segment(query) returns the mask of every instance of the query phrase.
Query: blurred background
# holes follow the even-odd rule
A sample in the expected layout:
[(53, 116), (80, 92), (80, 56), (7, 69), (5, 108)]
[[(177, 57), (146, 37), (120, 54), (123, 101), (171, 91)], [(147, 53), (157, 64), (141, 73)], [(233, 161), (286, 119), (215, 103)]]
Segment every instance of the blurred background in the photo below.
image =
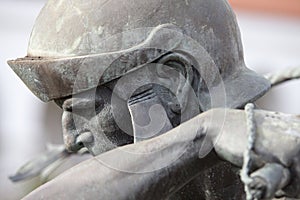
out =
[[(33, 95), (6, 64), (7, 60), (25, 56), (30, 33), (36, 17), (46, 0), (0, 0), (0, 25), (1, 29), (0, 40), (0, 199), (9, 200), (19, 199), (39, 184), (41, 180), (37, 178), (16, 184), (11, 183), (7, 177), (15, 173), (19, 167), (45, 150), (47, 143), (62, 144), (62, 140), (60, 120), (61, 111), (54, 103), (44, 104)], [(262, 74), (286, 69), (290, 67), (300, 66), (300, 0), (229, 0), (236, 12), (242, 35), (246, 63), (248, 67)], [(300, 81), (292, 81), (274, 88), (258, 102), (259, 107), (266, 109), (296, 114), (300, 114)]]

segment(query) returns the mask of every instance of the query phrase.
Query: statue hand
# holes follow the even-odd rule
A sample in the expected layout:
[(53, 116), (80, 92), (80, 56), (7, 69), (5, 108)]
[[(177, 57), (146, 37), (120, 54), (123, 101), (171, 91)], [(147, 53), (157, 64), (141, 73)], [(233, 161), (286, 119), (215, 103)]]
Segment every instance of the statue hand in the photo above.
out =
[(264, 195), (265, 196), (267, 188), (267, 183), (264, 179), (259, 177), (257, 177), (253, 178), (253, 179), (249, 185), (249, 187), (250, 191), (249, 191), (252, 196), (253, 199), (250, 200), (260, 199), (263, 199)]
[[(253, 122), (255, 125), (255, 135), (253, 148), (253, 152), (257, 155), (251, 158), (253, 165), (250, 171), (250, 174), (257, 170), (262, 169), (268, 164), (276, 164), (282, 166), (283, 168), (291, 173), (291, 180), (284, 180), (285, 185), (281, 183), (281, 177), (266, 189), (264, 189), (264, 182), (263, 180), (268, 181), (269, 175), (262, 177), (263, 179), (256, 179), (252, 184), (251, 190), (255, 196), (267, 195), (262, 192), (270, 193), (267, 196), (275, 195), (276, 191), (283, 188), (286, 192), (285, 196), (292, 196), (294, 197), (300, 194), (300, 120), (299, 116), (260, 110), (254, 110), (254, 115)], [(207, 128), (207, 133), (213, 142), (214, 149), (220, 157), (240, 167), (242, 167), (244, 159), (244, 154), (249, 144), (249, 139), (246, 114), (244, 110), (225, 109), (225, 116), (224, 113), (224, 109), (214, 109), (202, 114)]]

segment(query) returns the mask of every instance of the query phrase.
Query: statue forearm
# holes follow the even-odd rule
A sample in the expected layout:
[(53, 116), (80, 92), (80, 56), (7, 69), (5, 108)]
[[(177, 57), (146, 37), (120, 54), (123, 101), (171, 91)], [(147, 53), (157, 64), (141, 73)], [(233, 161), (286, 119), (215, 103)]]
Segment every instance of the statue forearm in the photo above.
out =
[(200, 127), (201, 114), (190, 121), (158, 137), (149, 140), (115, 149), (91, 159), (69, 170), (57, 178), (41, 187), (26, 197), (25, 199), (37, 199), (49, 197), (59, 199), (79, 199), (83, 197), (86, 199), (141, 199), (166, 198), (181, 188), (203, 170), (217, 163), (216, 155), (212, 152), (202, 160), (198, 158), (200, 148), (203, 144), (205, 135)]
[[(45, 196), (66, 199), (78, 199), (82, 197), (86, 199), (141, 199), (166, 198), (178, 190), (204, 170), (219, 162), (214, 152), (220, 157), (240, 167), (243, 165), (243, 154), (247, 147), (248, 138), (246, 121), (244, 111), (237, 110), (215, 109), (199, 115), (190, 120), (162, 135), (142, 142), (121, 147), (102, 154), (86, 162), (82, 163), (30, 194), (26, 199), (39, 199)], [(261, 111), (256, 111), (255, 118), (255, 122), (257, 126), (257, 140), (255, 144), (256, 153), (259, 153), (264, 163), (277, 163), (283, 167), (289, 166), (295, 156), (299, 150), (299, 140), (295, 140), (296, 136), (292, 137), (283, 133), (284, 128), (292, 125), (296, 132), (299, 128), (298, 119), (292, 116)], [(273, 124), (275, 119), (281, 122), (286, 118), (291, 118), (282, 125), (282, 130)], [(281, 144), (284, 153), (276, 148)], [(257, 168), (264, 167), (258, 165)]]

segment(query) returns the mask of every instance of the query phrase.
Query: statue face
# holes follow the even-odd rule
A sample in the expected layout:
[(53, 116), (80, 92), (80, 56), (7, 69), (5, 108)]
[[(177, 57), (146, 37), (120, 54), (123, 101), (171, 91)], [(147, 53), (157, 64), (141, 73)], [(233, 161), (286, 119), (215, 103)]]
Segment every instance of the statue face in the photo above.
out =
[(155, 64), (151, 64), (115, 80), (88, 91), (75, 95), (63, 101), (62, 107), (64, 111), (62, 119), (64, 141), (68, 150), (73, 151), (77, 151), (85, 145), (94, 156), (119, 146), (148, 139), (162, 134), (199, 113), (199, 105), (196, 104), (196, 96), (190, 98), (190, 91), (187, 86), (190, 79), (185, 79), (184, 75), (186, 66), (181, 63), (168, 62), (167, 65)]
[[(182, 106), (180, 102), (183, 97), (187, 98), (189, 91), (181, 88), (186, 88), (186, 82), (181, 74), (185, 66), (180, 66), (173, 63), (167, 65), (150, 65), (132, 73), (94, 89), (75, 95), (67, 99), (61, 100), (63, 111), (62, 121), (64, 140), (67, 149), (75, 152), (85, 146), (93, 155), (97, 155), (120, 146), (148, 139), (159, 135), (179, 125), (182, 121)], [(189, 119), (199, 113), (198, 109), (190, 103), (184, 107), (188, 115), (185, 114), (185, 120)]]
[[(100, 86), (96, 89), (87, 91), (73, 96), (65, 100), (62, 105), (63, 111), (62, 121), (64, 141), (67, 149), (75, 152), (83, 147), (87, 147), (91, 154), (97, 155), (122, 145), (133, 143), (134, 140), (139, 141), (153, 137), (165, 132), (178, 125), (180, 120), (180, 109), (178, 112), (178, 103), (170, 91), (162, 86), (150, 84), (140, 88), (128, 99), (123, 99), (114, 93), (114, 87), (116, 80), (105, 86)], [(137, 132), (145, 135), (137, 135)], [(128, 87), (131, 87), (129, 82)], [(154, 127), (159, 127), (158, 129)]]

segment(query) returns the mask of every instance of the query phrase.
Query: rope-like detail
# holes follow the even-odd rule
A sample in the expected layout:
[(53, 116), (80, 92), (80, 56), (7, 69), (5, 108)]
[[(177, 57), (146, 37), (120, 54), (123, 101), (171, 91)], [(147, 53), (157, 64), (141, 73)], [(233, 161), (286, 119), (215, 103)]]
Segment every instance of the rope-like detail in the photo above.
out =
[(254, 108), (255, 108), (254, 104), (250, 103), (245, 106), (246, 120), (247, 124), (248, 144), (246, 151), (245, 150), (244, 155), (243, 166), (240, 175), (241, 175), (241, 179), (243, 182), (245, 186), (245, 191), (247, 196), (247, 200), (253, 200), (253, 198), (250, 192), (249, 184), (252, 182), (252, 178), (250, 176), (250, 172), (252, 165), (252, 161), (251, 154), (254, 150), (256, 138), (256, 127), (254, 119)]
[(290, 80), (299, 79), (300, 77), (300, 67), (295, 67), (297, 68), (292, 68), (287, 70), (281, 71), (273, 74), (268, 74), (265, 76), (271, 83), (272, 87), (282, 83)]

